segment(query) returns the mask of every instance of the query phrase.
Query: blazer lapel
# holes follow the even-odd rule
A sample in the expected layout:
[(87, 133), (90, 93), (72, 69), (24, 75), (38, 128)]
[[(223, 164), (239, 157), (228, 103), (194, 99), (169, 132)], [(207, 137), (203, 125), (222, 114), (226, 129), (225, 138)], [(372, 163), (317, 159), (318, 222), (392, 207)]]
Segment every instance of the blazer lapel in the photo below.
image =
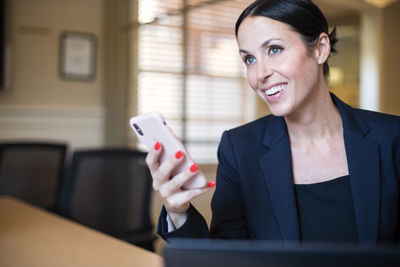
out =
[(342, 102), (333, 95), (332, 97), (340, 111), (343, 123), (344, 133), (344, 140), (350, 177), (350, 181), (359, 240), (365, 242), (376, 242), (378, 237), (380, 196), (380, 183), (379, 160), (379, 145), (371, 141), (366, 138), (370, 130), (368, 126), (362, 118), (357, 117), (352, 108)]
[(270, 199), (273, 205), (274, 209), (282, 235), (284, 241), (290, 241), (299, 240), (299, 228), (294, 190), (292, 170), (291, 155), (289, 140), (287, 133), (286, 125), (283, 118), (275, 118), (271, 126), (269, 126), (265, 135), (263, 144), (269, 148), (267, 152), (262, 157), (260, 161), (261, 167), (263, 171)]
[[(343, 123), (345, 147), (349, 170), (351, 188), (359, 240), (363, 242), (376, 242), (378, 237), (379, 217), (380, 182), (379, 161), (379, 145), (371, 141), (366, 138), (370, 130), (368, 126), (362, 118), (358, 117), (353, 108), (339, 100), (336, 96), (332, 94), (332, 99), (337, 106), (341, 115)], [(276, 117), (275, 119), (265, 132), (263, 144), (268, 148), (266, 153), (262, 156), (260, 162), (266, 182), (267, 188), (282, 235), (284, 241), (288, 241), (299, 240), (299, 227), (293, 181), (291, 155), (288, 133), (283, 118)]]

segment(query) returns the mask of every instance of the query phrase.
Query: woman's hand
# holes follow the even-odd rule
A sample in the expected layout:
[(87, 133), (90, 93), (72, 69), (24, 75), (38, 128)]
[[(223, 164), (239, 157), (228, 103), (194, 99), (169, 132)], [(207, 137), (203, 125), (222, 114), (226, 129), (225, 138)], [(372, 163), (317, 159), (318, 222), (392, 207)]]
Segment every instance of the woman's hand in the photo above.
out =
[(183, 225), (185, 223), (187, 216), (187, 211), (190, 205), (190, 201), (194, 198), (210, 190), (215, 184), (215, 182), (209, 182), (207, 188), (193, 189), (182, 189), (182, 186), (195, 175), (198, 173), (198, 168), (197, 164), (193, 164), (190, 168), (179, 173), (172, 177), (171, 176), (174, 169), (184, 160), (185, 156), (182, 151), (178, 151), (168, 159), (161, 164), (159, 162), (159, 158), (163, 150), (162, 146), (158, 141), (146, 157), (146, 162), (150, 170), (153, 180), (153, 188), (159, 195), (176, 229)]

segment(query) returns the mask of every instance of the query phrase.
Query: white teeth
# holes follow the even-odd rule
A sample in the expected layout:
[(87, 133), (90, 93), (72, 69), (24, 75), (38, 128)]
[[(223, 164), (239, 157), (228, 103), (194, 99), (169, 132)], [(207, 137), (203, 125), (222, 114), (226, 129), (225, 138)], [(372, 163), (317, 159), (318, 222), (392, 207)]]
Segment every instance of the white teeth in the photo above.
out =
[(280, 84), (282, 85), (278, 85), (271, 88), (267, 90), (266, 91), (265, 93), (269, 96), (277, 93), (278, 92), (279, 92), (286, 88), (287, 84)]

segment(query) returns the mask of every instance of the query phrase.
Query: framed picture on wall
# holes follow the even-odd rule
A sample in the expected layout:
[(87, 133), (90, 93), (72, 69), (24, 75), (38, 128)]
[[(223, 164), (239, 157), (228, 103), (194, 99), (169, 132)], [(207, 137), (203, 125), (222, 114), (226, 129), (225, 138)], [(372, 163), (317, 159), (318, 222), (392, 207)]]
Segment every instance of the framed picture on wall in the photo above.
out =
[(96, 35), (89, 33), (83, 33), (66, 31), (61, 33), (60, 38), (60, 57), (59, 68), (60, 76), (64, 79), (73, 80), (90, 81), (94, 79), (96, 74)]

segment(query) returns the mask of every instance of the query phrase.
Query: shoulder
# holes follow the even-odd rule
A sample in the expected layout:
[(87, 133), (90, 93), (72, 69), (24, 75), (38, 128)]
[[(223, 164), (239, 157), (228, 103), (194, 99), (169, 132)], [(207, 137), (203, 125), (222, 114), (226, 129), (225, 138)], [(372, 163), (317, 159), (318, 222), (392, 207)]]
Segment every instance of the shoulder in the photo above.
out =
[[(353, 108), (350, 115), (346, 118), (347, 122), (344, 125), (344, 129), (351, 132), (362, 136), (366, 140), (379, 145), (379, 150), (383, 161), (388, 163), (394, 160), (396, 166), (400, 161), (400, 117), (398, 116), (377, 112)], [(345, 140), (346, 138), (346, 132), (345, 134)]]
[(342, 117), (344, 130), (348, 130), (362, 135), (368, 137), (366, 138), (378, 139), (382, 140), (382, 137), (386, 136), (386, 139), (400, 139), (400, 117), (395, 115), (387, 114), (379, 112), (371, 111), (352, 107), (342, 101), (332, 94), (332, 98), (334, 102), (337, 106)]
[(376, 134), (381, 135), (385, 133), (386, 137), (391, 136), (397, 139), (400, 139), (400, 116), (399, 116), (366, 110), (353, 108), (353, 110), (358, 117), (363, 119), (369, 127), (371, 131), (370, 133), (376, 135)]
[(392, 168), (393, 172), (397, 173), (397, 178), (400, 179), (400, 171), (399, 167), (400, 161), (400, 116), (358, 109), (353, 109), (356, 116), (364, 121), (368, 127), (368, 131), (364, 135), (365, 139), (379, 145), (379, 152), (382, 163), (381, 168), (386, 168), (385, 172), (390, 173), (387, 168)]
[(224, 131), (222, 135), (221, 140), (219, 147), (221, 149), (225, 147), (231, 147), (232, 150), (234, 147), (238, 148), (238, 146), (248, 147), (250, 143), (261, 140), (262, 136), (265, 131), (265, 127), (270, 121), (274, 119), (272, 115), (266, 116), (234, 128)]
[(238, 156), (249, 151), (253, 153), (260, 153), (265, 144), (267, 146), (276, 142), (287, 136), (287, 131), (285, 122), (282, 117), (278, 117), (271, 115), (269, 115), (253, 121), (232, 129), (225, 131), (222, 136), (219, 148), (229, 152), (230, 153), (234, 153)]

